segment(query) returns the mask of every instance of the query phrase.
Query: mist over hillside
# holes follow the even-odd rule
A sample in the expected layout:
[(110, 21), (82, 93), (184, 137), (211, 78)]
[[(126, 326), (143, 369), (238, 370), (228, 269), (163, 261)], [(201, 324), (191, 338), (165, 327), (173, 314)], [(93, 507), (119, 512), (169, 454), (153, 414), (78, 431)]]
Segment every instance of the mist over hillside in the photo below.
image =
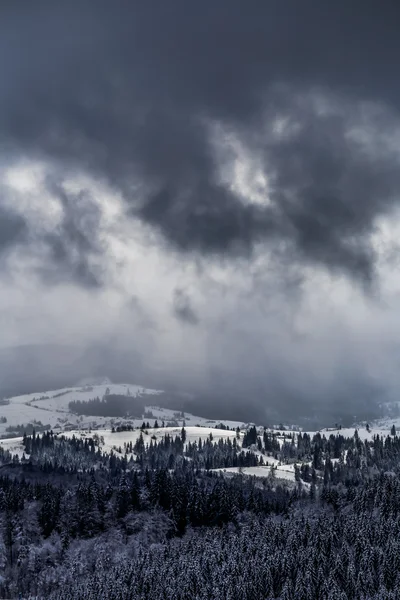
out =
[(267, 382), (262, 386), (237, 373), (231, 383), (214, 369), (208, 381), (194, 382), (182, 376), (181, 382), (175, 375), (152, 367), (150, 361), (144, 362), (139, 353), (120, 354), (111, 347), (96, 346), (83, 350), (77, 346), (42, 344), (30, 344), (0, 350), (0, 393), (3, 397), (71, 386), (85, 378), (89, 380), (106, 376), (114, 383), (134, 381), (145, 387), (165, 390), (160, 399), (160, 404), (178, 410), (183, 410), (214, 419), (232, 419), (247, 422), (272, 423), (289, 422), (312, 428), (328, 426), (337, 421), (347, 426), (359, 420), (372, 420), (382, 415), (378, 405), (379, 389), (372, 398), (369, 388), (361, 398), (354, 397), (351, 387), (344, 389), (341, 395), (322, 402), (317, 398), (310, 397), (307, 402), (301, 397), (296, 399), (296, 390), (274, 387), (274, 381)]

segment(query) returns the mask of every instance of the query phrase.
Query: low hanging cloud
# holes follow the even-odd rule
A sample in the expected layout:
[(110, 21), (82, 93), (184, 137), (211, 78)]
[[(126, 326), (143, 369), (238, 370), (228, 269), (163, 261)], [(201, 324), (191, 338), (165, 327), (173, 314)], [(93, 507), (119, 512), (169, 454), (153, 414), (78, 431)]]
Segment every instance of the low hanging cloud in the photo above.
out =
[(191, 304), (190, 297), (186, 291), (178, 288), (179, 289), (175, 289), (173, 299), (173, 312), (176, 318), (182, 322), (193, 326), (199, 324), (199, 318)]
[(94, 256), (101, 256), (104, 250), (99, 238), (100, 218), (99, 208), (88, 192), (84, 190), (76, 194), (67, 192), (59, 181), (49, 179), (45, 188), (53, 197), (58, 199), (62, 208), (62, 219), (53, 231), (46, 233), (43, 237), (43, 241), (48, 251), (49, 260), (40, 274), (50, 283), (70, 279), (80, 285), (89, 288), (97, 288), (102, 284), (101, 271), (98, 267), (91, 265), (90, 259)]

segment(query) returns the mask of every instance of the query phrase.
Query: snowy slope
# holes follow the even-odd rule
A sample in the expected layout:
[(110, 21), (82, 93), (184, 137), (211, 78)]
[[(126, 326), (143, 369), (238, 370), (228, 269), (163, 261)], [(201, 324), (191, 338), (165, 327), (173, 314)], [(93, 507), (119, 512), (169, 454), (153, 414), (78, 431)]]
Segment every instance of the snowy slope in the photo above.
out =
[[(159, 440), (167, 433), (172, 437), (180, 436), (182, 427), (167, 427), (149, 428), (142, 431), (139, 427), (141, 423), (137, 420), (134, 431), (112, 432), (111, 428), (102, 428), (94, 430), (81, 428), (57, 433), (69, 437), (91, 438), (95, 435), (99, 437), (99, 447), (104, 454), (113, 452), (122, 457), (125, 453), (125, 446), (131, 442), (133, 445), (142, 434), (145, 444), (150, 444), (151, 438)], [(285, 480), (289, 482), (295, 482), (295, 464), (283, 464), (275, 458), (261, 453), (253, 446), (243, 450), (250, 451), (257, 456), (259, 461), (263, 457), (264, 464), (245, 468), (234, 467), (214, 469), (228, 477), (237, 474), (259, 477), (272, 477), (277, 480)], [(213, 441), (217, 442), (221, 439), (236, 439), (239, 451), (241, 450), (244, 433), (243, 429), (237, 438), (236, 431), (201, 425), (196, 426), (187, 424), (187, 414), (185, 427), (186, 435), (186, 444), (206, 440), (212, 436)], [(0, 440), (0, 445), (11, 452), (21, 457), (23, 452), (22, 437)], [(374, 435), (388, 436), (390, 429), (372, 428), (369, 433), (365, 428), (359, 428), (358, 432), (360, 439), (372, 440)], [(355, 429), (351, 428), (344, 429), (328, 429), (320, 431), (321, 435), (328, 437), (330, 435), (342, 435), (346, 437), (353, 437)], [(167, 417), (173, 415), (173, 411), (162, 409), (162, 414)], [(196, 420), (201, 418), (190, 415), (189, 418)], [(285, 439), (281, 435), (280, 441), (281, 445)], [(312, 436), (317, 432), (308, 432)], [(274, 430), (276, 434), (279, 430)]]
[[(150, 444), (150, 440), (155, 437), (158, 441), (167, 434), (173, 437), (181, 435), (181, 427), (148, 428), (142, 432), (139, 428), (132, 431), (114, 432), (109, 429), (100, 429), (95, 431), (75, 429), (58, 434), (70, 438), (74, 436), (83, 439), (98, 435), (100, 439), (99, 446), (103, 453), (109, 453), (113, 452), (117, 455), (121, 456), (125, 455), (124, 445), (131, 442), (133, 446), (142, 433), (145, 444)], [(268, 464), (240, 469), (236, 467), (214, 470), (228, 476), (240, 473), (251, 476), (262, 477), (271, 476), (271, 466), (275, 467), (272, 474), (275, 478), (295, 482), (294, 465), (280, 465), (278, 460), (271, 457), (263, 456), (263, 460)], [(236, 436), (236, 431), (220, 429), (203, 426), (185, 426), (186, 436), (186, 444), (198, 442), (200, 438), (203, 442), (212, 436), (213, 442), (229, 438), (233, 440)], [(0, 445), (11, 452), (21, 457), (23, 453), (22, 437), (0, 440)], [(238, 451), (240, 451), (243, 437), (243, 432), (237, 439)], [(254, 449), (253, 453), (260, 457), (263, 455)], [(253, 451), (246, 448), (245, 451)]]
[[(355, 427), (338, 429), (329, 428), (318, 431), (327, 438), (331, 435), (340, 435), (346, 438), (350, 438), (354, 436), (355, 430), (357, 430), (359, 438), (364, 441), (365, 440), (373, 441), (374, 436), (378, 435), (385, 437), (390, 435), (392, 425), (398, 423), (398, 427), (396, 426), (397, 431), (400, 431), (400, 420), (388, 421), (380, 424), (380, 423), (375, 422), (371, 424), (368, 432), (365, 425), (359, 425)], [(314, 432), (308, 432), (311, 436), (315, 434), (315, 430)]]
[(102, 398), (108, 389), (111, 394), (127, 395), (128, 391), (134, 397), (153, 395), (155, 396), (161, 392), (157, 390), (147, 389), (134, 384), (112, 384), (107, 381), (98, 385), (66, 388), (26, 394), (5, 399), (0, 406), (0, 417), (7, 419), (6, 423), (0, 423), (0, 436), (6, 435), (6, 429), (13, 426), (34, 424), (39, 422), (43, 425), (48, 425), (52, 428), (58, 427), (62, 429), (66, 427), (76, 426), (85, 427), (104, 426), (110, 423), (110, 419), (101, 417), (79, 416), (72, 414), (68, 407), (71, 401), (79, 400), (86, 402), (96, 397)]
[(10, 452), (13, 456), (16, 455), (21, 459), (24, 453), (24, 449), (22, 443), (22, 437), (17, 437), (15, 438), (11, 438), (0, 440), (0, 444), (5, 450)]
[[(73, 430), (63, 433), (67, 437), (78, 436), (82, 438), (91, 437), (96, 433), (103, 438), (104, 442), (99, 445), (103, 452), (108, 452), (115, 451), (119, 447), (123, 448), (125, 443), (135, 443), (143, 432), (144, 444), (149, 444), (152, 436), (159, 440), (167, 434), (174, 438), (181, 435), (181, 427), (148, 428), (142, 432), (139, 428), (133, 431), (113, 432), (109, 429), (102, 429), (95, 432)], [(186, 446), (191, 442), (205, 441), (211, 434), (214, 442), (218, 442), (220, 439), (235, 438), (237, 432), (233, 431), (198, 426), (189, 427), (185, 426), (186, 436)]]
[(214, 471), (222, 472), (227, 475), (236, 475), (240, 473), (244, 475), (266, 478), (271, 476), (277, 479), (281, 479), (293, 482), (295, 482), (294, 465), (283, 465), (277, 467), (271, 471), (271, 466), (267, 466), (244, 467), (240, 469), (239, 467), (230, 467), (222, 469), (214, 469)]
[[(101, 427), (111, 428), (114, 424), (123, 423), (126, 419), (94, 416), (79, 416), (69, 412), (69, 402), (76, 401), (86, 402), (97, 397), (101, 398), (107, 393), (121, 395), (129, 395), (134, 398), (154, 397), (154, 402), (149, 403), (140, 419), (129, 419), (130, 424), (137, 427), (141, 425), (144, 419), (152, 427), (157, 419), (160, 425), (164, 422), (180, 425), (215, 427), (220, 421), (211, 420), (186, 413), (182, 413), (167, 408), (157, 407), (156, 402), (157, 395), (161, 394), (161, 390), (148, 389), (138, 385), (125, 383), (119, 384), (114, 384), (105, 379), (102, 383), (33, 393), (7, 398), (0, 406), (0, 416), (6, 419), (6, 423), (0, 423), (0, 437), (5, 436), (12, 427), (40, 424), (49, 426), (53, 429), (60, 430), (76, 428)], [(242, 426), (241, 422), (228, 420), (223, 422), (225, 426), (233, 427)], [(152, 419), (149, 415), (153, 415)]]
[[(54, 432), (91, 438), (96, 433), (102, 438), (101, 447), (103, 452), (117, 452), (120, 447), (124, 453), (124, 444), (136, 441), (141, 434), (140, 427), (144, 421), (150, 427), (143, 434), (145, 443), (150, 443), (152, 436), (159, 440), (167, 433), (173, 437), (180, 435), (182, 426), (186, 429), (186, 443), (207, 439), (211, 434), (215, 442), (221, 439), (234, 438), (237, 433), (231, 429), (240, 427), (241, 433), (237, 443), (240, 449), (244, 431), (248, 425), (233, 420), (222, 420), (223, 425), (229, 429), (220, 429), (221, 422), (166, 408), (157, 406), (157, 397), (162, 391), (149, 389), (133, 384), (114, 384), (106, 379), (95, 382), (85, 382), (84, 385), (22, 395), (3, 400), (0, 406), (0, 417), (7, 420), (0, 424), (0, 437), (10, 436), (10, 439), (0, 439), (1, 446), (22, 457), (22, 438), (13, 433), (13, 428), (33, 425), (40, 432), (40, 425), (48, 425)], [(145, 407), (141, 418), (129, 419), (92, 416), (79, 416), (69, 412), (69, 402), (77, 400), (87, 402), (96, 397), (102, 398), (106, 393), (126, 395), (136, 398), (151, 397), (151, 403)], [(264, 455), (254, 447), (250, 450), (257, 456), (259, 461), (263, 455), (264, 465), (240, 469), (241, 474), (269, 477), (272, 465), (274, 478), (294, 481), (294, 464), (282, 464), (273, 457)], [(389, 435), (393, 423), (400, 432), (400, 419), (387, 418), (370, 423), (369, 432), (364, 423), (356, 427), (361, 440), (372, 440), (375, 435), (384, 436)], [(322, 429), (319, 433), (324, 436), (337, 435), (351, 438), (354, 434), (355, 427), (338, 429), (330, 428)], [(283, 432), (279, 429), (269, 429), (277, 435), (277, 440), (282, 447), (286, 435), (299, 435), (290, 431)], [(128, 422), (135, 430), (112, 433), (111, 428)], [(229, 477), (240, 470), (235, 467), (219, 470)], [(311, 430), (308, 435), (313, 436), (316, 432)], [(258, 428), (261, 435), (265, 429)], [(159, 428), (154, 428), (156, 420)]]

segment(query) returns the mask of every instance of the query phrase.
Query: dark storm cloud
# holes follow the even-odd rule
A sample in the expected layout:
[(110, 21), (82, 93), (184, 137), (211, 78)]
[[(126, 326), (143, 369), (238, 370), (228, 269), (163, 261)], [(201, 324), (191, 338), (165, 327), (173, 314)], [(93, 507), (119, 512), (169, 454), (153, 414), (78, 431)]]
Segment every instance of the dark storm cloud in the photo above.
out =
[[(203, 3), (174, 0), (170, 2), (72, 2), (3, 3), (0, 18), (0, 73), (5, 84), (0, 91), (0, 136), (9, 152), (43, 155), (104, 177), (122, 190), (133, 215), (156, 227), (169, 242), (181, 250), (205, 253), (250, 253), (254, 242), (284, 240), (300, 257), (370, 279), (375, 261), (367, 240), (376, 216), (387, 211), (399, 181), (393, 163), (371, 160), (346, 143), (344, 115), (333, 122), (295, 104), (296, 91), (313, 85), (354, 99), (382, 101), (398, 109), (400, 94), (396, 75), (400, 44), (397, 33), (399, 10), (395, 3), (383, 3), (257, 2), (250, 7), (232, 0)], [(205, 120), (219, 120), (249, 133), (257, 131), (264, 114), (271, 120), (282, 108), (301, 122), (300, 132), (285, 141), (264, 140), (265, 172), (274, 176), (272, 207), (250, 207), (219, 184)], [(54, 257), (64, 263), (71, 234), (67, 223), (64, 238), (53, 245)], [(72, 234), (72, 242), (80, 249), (82, 280), (86, 281), (84, 254), (89, 249)], [(277, 99), (273, 90), (276, 83), (285, 83), (287, 92)]]
[(174, 292), (173, 301), (173, 312), (176, 318), (184, 323), (191, 325), (197, 325), (199, 322), (199, 318), (194, 309), (191, 303), (190, 297), (186, 291), (182, 289), (177, 288)]
[(304, 257), (333, 269), (344, 271), (368, 281), (373, 278), (374, 253), (369, 240), (377, 215), (389, 213), (399, 199), (400, 181), (399, 161), (396, 155), (369, 154), (358, 142), (349, 138), (348, 133), (354, 113), (344, 117), (336, 114), (316, 115), (312, 107), (305, 105), (304, 100), (297, 106), (295, 101), (286, 115), (296, 124), (295, 132), (285, 137), (266, 141), (261, 150), (264, 158), (265, 170), (270, 174), (271, 182), (270, 198), (272, 206), (263, 210), (264, 216), (274, 212), (276, 226), (275, 231), (287, 240), (292, 249)]
[(25, 220), (19, 215), (0, 205), (0, 254), (17, 243), (20, 243), (24, 241), (27, 230), (27, 226)]
[(281, 91), (274, 100), (272, 107), (281, 99), (287, 115), (296, 125), (295, 131), (288, 136), (277, 136), (272, 132), (273, 108), (266, 105), (264, 119), (272, 125), (258, 143), (258, 149), (271, 183), (268, 204), (264, 205), (244, 203), (242, 199), (211, 179), (212, 167), (192, 180), (190, 185), (173, 183), (149, 197), (139, 213), (142, 218), (156, 227), (181, 250), (197, 250), (205, 254), (249, 254), (255, 242), (267, 241), (271, 243), (284, 240), (291, 255), (297, 259), (307, 259), (370, 281), (373, 277), (374, 254), (369, 239), (377, 215), (388, 213), (398, 200), (400, 185), (399, 159), (395, 156), (370, 155), (347, 135), (351, 120), (341, 115), (317, 115), (314, 108), (289, 99)]
[(48, 178), (46, 187), (49, 192), (60, 201), (62, 208), (62, 218), (60, 224), (55, 227), (54, 231), (43, 236), (43, 241), (48, 253), (48, 259), (41, 270), (41, 274), (48, 283), (56, 283), (70, 279), (81, 286), (89, 288), (98, 288), (101, 284), (101, 274), (98, 268), (91, 266), (91, 258), (102, 253), (102, 249), (98, 234), (100, 212), (98, 207), (93, 201), (88, 192), (82, 191), (78, 193), (68, 193), (59, 181), (54, 178)]

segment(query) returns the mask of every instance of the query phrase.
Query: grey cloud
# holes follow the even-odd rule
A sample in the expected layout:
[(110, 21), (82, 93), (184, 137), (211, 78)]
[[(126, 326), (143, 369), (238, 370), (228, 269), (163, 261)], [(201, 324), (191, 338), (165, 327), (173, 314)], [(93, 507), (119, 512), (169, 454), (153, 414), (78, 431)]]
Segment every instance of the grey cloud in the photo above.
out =
[(173, 312), (176, 318), (184, 323), (191, 325), (197, 325), (199, 322), (199, 318), (194, 309), (191, 303), (190, 297), (186, 291), (182, 289), (178, 288), (174, 290), (173, 303)]
[(69, 279), (78, 284), (88, 288), (98, 288), (102, 283), (102, 274), (99, 268), (92, 265), (90, 260), (94, 257), (100, 257), (103, 253), (103, 247), (99, 240), (100, 211), (88, 192), (83, 190), (78, 193), (68, 193), (60, 182), (53, 178), (49, 178), (46, 186), (49, 192), (60, 201), (63, 212), (61, 223), (56, 227), (54, 231), (43, 236), (43, 242), (48, 251), (48, 259), (41, 270), (41, 274), (47, 282), (52, 283)]
[(282, 235), (292, 247), (304, 257), (332, 269), (346, 272), (371, 282), (374, 275), (374, 253), (370, 240), (377, 215), (389, 214), (398, 201), (398, 191), (400, 187), (399, 160), (396, 154), (381, 156), (370, 156), (358, 142), (350, 140), (348, 135), (351, 125), (352, 114), (344, 118), (336, 114), (317, 116), (310, 107), (297, 106), (295, 102), (287, 114), (297, 125), (295, 132), (278, 141), (266, 142), (262, 149), (267, 170), (270, 174), (272, 182), (271, 199)]
[[(61, 177), (84, 171), (97, 180), (103, 180), (122, 193), (126, 203), (126, 214), (158, 232), (159, 238), (177, 252), (178, 259), (198, 259), (204, 274), (212, 260), (232, 261), (239, 270), (249, 266), (256, 246), (275, 258), (274, 270), (291, 265), (291, 288), (298, 288), (306, 277), (303, 265), (315, 264), (370, 285), (374, 279), (376, 260), (371, 240), (377, 218), (398, 206), (399, 174), (394, 151), (370, 154), (348, 135), (363, 101), (378, 103), (383, 109), (374, 122), (375, 131), (390, 132), (398, 122), (400, 103), (397, 58), (400, 52), (398, 26), (400, 10), (396, 3), (296, 1), (259, 1), (248, 8), (242, 0), (216, 0), (206, 3), (184, 0), (142, 2), (87, 0), (77, 2), (38, 1), (24, 5), (5, 1), (0, 6), (0, 101), (0, 154), (8, 164), (21, 157), (43, 160), (56, 177), (47, 181), (48, 190), (60, 200), (63, 212), (62, 222), (50, 235), (36, 237), (22, 218), (0, 211), (0, 250), (22, 241), (42, 258), (40, 273), (47, 283), (71, 281), (96, 290), (107, 279), (99, 267), (107, 250), (101, 242), (98, 207), (88, 193), (67, 194)], [(200, 319), (193, 307), (197, 297), (177, 289), (171, 303), (174, 317), (202, 329), (210, 337), (209, 372), (163, 373), (159, 385), (180, 381), (182, 385), (193, 385), (204, 396), (212, 391), (211, 406), (217, 397), (233, 398), (237, 407), (250, 405), (274, 410), (285, 405), (288, 417), (312, 411), (314, 406), (355, 405), (383, 393), (353, 355), (338, 359), (337, 382), (307, 380), (294, 366), (309, 344), (306, 331), (297, 347), (291, 339), (271, 336), (276, 314), (258, 314), (250, 300), (256, 289), (260, 305), (268, 295), (277, 295), (274, 279), (262, 276), (248, 294), (248, 303), (227, 314), (220, 342), (216, 331), (206, 331), (208, 319)], [(210, 139), (210, 122), (239, 134), (260, 162), (270, 183), (269, 204), (252, 204), (221, 183), (214, 141)], [(87, 361), (88, 368), (109, 368), (112, 356), (116, 375), (130, 380), (139, 359), (128, 354), (130, 346), (139, 348), (143, 339), (133, 325), (132, 334), (116, 319), (115, 339)], [(277, 115), (297, 125), (289, 135), (277, 136), (272, 129)], [(319, 112), (312, 99), (313, 89), (333, 103), (330, 115)], [(242, 320), (249, 310), (249, 340), (232, 332), (233, 322)], [(275, 313), (291, 312), (294, 293), (288, 286)], [(319, 370), (321, 349), (316, 349), (303, 371)], [(222, 276), (227, 297), (241, 292)], [(113, 343), (122, 338), (123, 351), (117, 357)], [(224, 296), (214, 289), (212, 297), (223, 304)], [(326, 334), (326, 362), (332, 339)], [(351, 366), (340, 383), (345, 363)], [(365, 346), (376, 341), (365, 334)], [(131, 310), (124, 319), (134, 321)]]
[(265, 206), (245, 203), (236, 195), (212, 180), (212, 169), (192, 179), (190, 185), (170, 185), (150, 197), (138, 213), (143, 219), (160, 229), (166, 238), (182, 251), (199, 251), (203, 254), (250, 255), (255, 242), (267, 242), (272, 251), (276, 242), (283, 241), (294, 260), (307, 260), (338, 271), (343, 271), (368, 283), (374, 276), (374, 253), (370, 240), (376, 217), (382, 214), (388, 214), (398, 201), (400, 185), (399, 159), (395, 154), (382, 156), (369, 156), (361, 146), (347, 137), (352, 119), (340, 114), (341, 104), (337, 101), (337, 113), (332, 115), (318, 115), (313, 108), (296, 102), (296, 91), (288, 89), (274, 100), (274, 105), (281, 97), (287, 116), (298, 125), (292, 134), (280, 137), (273, 134), (274, 110), (267, 107), (262, 119), (269, 122), (264, 138), (258, 141), (257, 151), (263, 158), (265, 170), (271, 180), (271, 191)]
[[(391, 194), (398, 184), (392, 165), (379, 160), (377, 165), (345, 145), (345, 116), (331, 123), (309, 110), (300, 110), (293, 100), (296, 90), (315, 86), (360, 100), (379, 100), (398, 108), (400, 95), (394, 72), (399, 41), (394, 25), (399, 12), (394, 6), (362, 5), (362, 12), (341, 1), (324, 8), (318, 2), (290, 3), (267, 2), (245, 11), (241, 2), (219, 0), (210, 6), (176, 0), (170, 3), (129, 3), (83, 2), (78, 5), (44, 2), (25, 9), (4, 9), (2, 55), (13, 57), (13, 72), (3, 57), (0, 69), (10, 80), (10, 87), (0, 94), (0, 131), (12, 150), (45, 155), (104, 177), (122, 190), (133, 215), (156, 227), (171, 244), (182, 251), (250, 256), (255, 242), (284, 240), (298, 257), (370, 280), (374, 269), (374, 257), (368, 241), (375, 217), (387, 211)], [(252, 134), (270, 107), (270, 119), (282, 107), (301, 121), (301, 134), (272, 145), (267, 138), (264, 144), (266, 174), (274, 173), (274, 201), (272, 209), (251, 208), (218, 183), (215, 163), (204, 119), (220, 120)], [(276, 83), (285, 83), (288, 91), (277, 99), (272, 91)], [(26, 41), (23, 48), (16, 40), (22, 35)]]
[(0, 254), (9, 248), (15, 245), (24, 242), (27, 231), (27, 225), (25, 219), (18, 214), (0, 205)]
[(126, 308), (128, 312), (129, 320), (130, 322), (133, 321), (136, 328), (142, 330), (155, 332), (156, 334), (161, 332), (162, 328), (160, 326), (153, 317), (148, 311), (142, 302), (137, 295), (133, 295), (126, 301)]
[[(70, 282), (88, 288), (99, 288), (103, 283), (103, 274), (98, 265), (105, 253), (105, 246), (99, 236), (101, 211), (89, 192), (82, 190), (76, 193), (67, 192), (62, 179), (54, 173), (44, 181), (43, 192), (59, 202), (62, 214), (60, 222), (54, 225), (53, 231), (43, 227), (35, 211), (26, 215), (19, 210), (19, 203), (32, 193), (32, 202), (38, 190), (16, 192), (4, 184), (1, 189), (3, 204), (0, 204), (0, 253), (17, 248), (19, 258), (23, 260), (27, 255), (36, 259), (37, 273), (44, 282), (51, 284)], [(4, 261), (4, 271), (10, 266)], [(15, 205), (15, 211), (10, 208)]]

